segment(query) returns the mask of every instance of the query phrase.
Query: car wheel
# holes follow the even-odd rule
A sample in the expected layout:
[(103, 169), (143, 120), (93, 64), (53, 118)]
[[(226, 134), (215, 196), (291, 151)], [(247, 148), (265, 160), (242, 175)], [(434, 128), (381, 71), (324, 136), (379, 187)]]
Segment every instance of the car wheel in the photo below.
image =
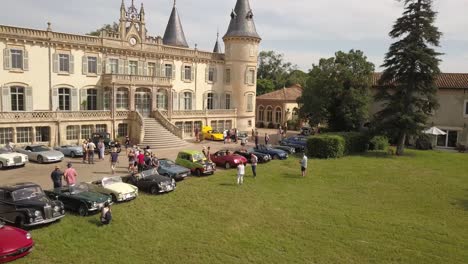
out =
[(116, 198), (115, 194), (111, 194), (111, 198), (114, 204), (115, 203), (117, 202), (117, 198)]
[(195, 176), (200, 177), (201, 175), (201, 170), (197, 169), (195, 171)]
[(3, 169), (3, 164), (4, 163), (0, 162), (0, 169)]
[(38, 156), (37, 158), (37, 162), (41, 164), (45, 161), (44, 160), (42, 156)]
[(280, 159), (279, 158), (279, 154), (278, 156), (277, 154), (272, 157), (274, 160)]
[(75, 152), (72, 151), (70, 154), (71, 159), (72, 158), (75, 158), (76, 156)]
[(23, 217), (22, 216), (18, 216), (15, 220), (15, 226), (17, 226), (19, 228), (24, 228), (24, 226), (25, 222)]
[(82, 216), (87, 216), (88, 212), (87, 206), (85, 204), (81, 204), (78, 210), (79, 215)]
[(225, 163), (225, 168), (228, 169), (232, 168), (231, 167), (230, 163), (228, 162)]
[(158, 187), (155, 185), (153, 185), (150, 190), (150, 193), (153, 194), (153, 195), (158, 193)]

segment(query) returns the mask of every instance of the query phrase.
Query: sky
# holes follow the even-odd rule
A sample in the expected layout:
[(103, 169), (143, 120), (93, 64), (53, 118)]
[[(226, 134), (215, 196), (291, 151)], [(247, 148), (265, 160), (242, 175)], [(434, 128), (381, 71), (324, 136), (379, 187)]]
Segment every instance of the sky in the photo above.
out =
[[(371, 62), (375, 64), (376, 70), (380, 71), (384, 56), (393, 40), (387, 35), (395, 21), (403, 12), (403, 2), (393, 0), (250, 0), (258, 33), (262, 38), (260, 50), (273, 50), (284, 55), (286, 60), (296, 65), (302, 70), (307, 71), (322, 58), (332, 57), (336, 51), (362, 50)], [(106, 24), (118, 21), (121, 0), (81, 0), (77, 1), (51, 0), (23, 0), (7, 1), (3, 0), (2, 8), (11, 12), (2, 12), (0, 24), (41, 29), (46, 29), (47, 22), (51, 22), (53, 31), (81, 34), (85, 34)], [(221, 37), (225, 34), (230, 20), (230, 14), (235, 5), (236, 0), (177, 0), (177, 7), (189, 45), (193, 48), (197, 43), (199, 50), (212, 51), (215, 41), (218, 28)], [(438, 13), (436, 24), (443, 35), (440, 46), (437, 51), (444, 53), (440, 67), (443, 72), (459, 72), (468, 73), (468, 18), (466, 14), (468, 0), (434, 0), (434, 8)], [(134, 0), (137, 8), (144, 2), (148, 33), (153, 36), (163, 36), (173, 4), (173, 0)], [(127, 8), (132, 0), (125, 0)]]

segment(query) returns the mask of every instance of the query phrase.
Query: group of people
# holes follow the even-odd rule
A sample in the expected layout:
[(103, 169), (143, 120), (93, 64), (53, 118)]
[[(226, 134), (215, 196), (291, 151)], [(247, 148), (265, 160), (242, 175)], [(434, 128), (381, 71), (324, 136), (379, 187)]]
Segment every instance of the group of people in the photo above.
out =
[(157, 158), (155, 153), (153, 153), (149, 146), (143, 149), (136, 146), (131, 147), (133, 148), (127, 148), (128, 167), (128, 171), (131, 173), (140, 172), (151, 169), (158, 169), (159, 165), (159, 159)]
[(84, 140), (82, 144), (83, 157), (83, 161), (81, 162), (85, 163), (88, 162), (88, 164), (94, 164), (94, 154), (97, 147), (98, 151), (99, 159), (104, 159), (105, 147), (103, 140), (99, 141), (98, 146), (90, 139), (88, 140)]
[[(245, 169), (245, 165), (242, 163), (240, 163), (237, 167), (237, 183), (238, 185), (242, 185), (244, 181)], [(258, 162), (258, 157), (253, 153), (250, 154), (250, 159), (253, 177), (254, 179), (257, 176), (256, 169)]]

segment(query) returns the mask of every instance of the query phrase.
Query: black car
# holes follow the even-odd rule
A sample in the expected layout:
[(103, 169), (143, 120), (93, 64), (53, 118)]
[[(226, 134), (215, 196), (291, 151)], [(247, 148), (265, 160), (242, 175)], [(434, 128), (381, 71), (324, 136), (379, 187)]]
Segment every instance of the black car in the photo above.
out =
[(46, 224), (56, 221), (65, 216), (64, 205), (62, 202), (49, 199), (39, 185), (32, 183), (18, 183), (18, 184), (7, 186), (0, 186), (0, 220), (14, 224), (20, 227), (28, 227)]
[(265, 163), (271, 161), (272, 157), (268, 154), (258, 152), (254, 152), (240, 149), (241, 150), (239, 150), (234, 151), (234, 154), (236, 154), (240, 155), (244, 157), (248, 160), (249, 163), (251, 163), (251, 153), (253, 153), (258, 159), (258, 163)]
[[(113, 141), (111, 140), (110, 133), (106, 132), (99, 132), (97, 133), (93, 133), (92, 136), (92, 140), (95, 145), (98, 146), (99, 141), (102, 140), (103, 140), (105, 147), (105, 151), (106, 155), (108, 153), (113, 149), (111, 148), (116, 148), (118, 153), (122, 152), (121, 151), (121, 146), (119, 142)], [(98, 151), (98, 148), (96, 148), (96, 151)]]
[(147, 192), (151, 194), (156, 194), (170, 192), (176, 189), (176, 181), (169, 177), (160, 175), (155, 168), (151, 170), (147, 170), (140, 173), (122, 177), (123, 182), (136, 186), (141, 190)]
[(313, 135), (315, 134), (315, 130), (313, 128), (309, 127), (301, 127), (300, 135), (307, 136)]

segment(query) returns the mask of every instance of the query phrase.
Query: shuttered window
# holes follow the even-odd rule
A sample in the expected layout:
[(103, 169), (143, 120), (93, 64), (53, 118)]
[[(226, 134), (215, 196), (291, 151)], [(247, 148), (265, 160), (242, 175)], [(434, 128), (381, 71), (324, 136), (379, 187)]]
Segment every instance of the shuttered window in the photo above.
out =
[(25, 111), (25, 88), (23, 87), (18, 86), (14, 86), (10, 88), (11, 106), (11, 111)]
[(98, 58), (96, 57), (88, 56), (87, 59), (88, 71), (86, 71), (90, 74), (97, 74), (98, 72)]
[(225, 94), (225, 109), (231, 109), (231, 94)]
[(66, 54), (59, 54), (59, 72), (70, 72), (70, 55)]
[(59, 88), (58, 90), (58, 94), (59, 110), (66, 111), (72, 110), (71, 109), (71, 92), (69, 88)]
[(11, 49), (11, 68), (14, 69), (19, 69), (23, 70), (23, 50), (17, 49)]
[(253, 99), (254, 95), (253, 94), (249, 94), (248, 96), (247, 94), (247, 112), (253, 112)]

